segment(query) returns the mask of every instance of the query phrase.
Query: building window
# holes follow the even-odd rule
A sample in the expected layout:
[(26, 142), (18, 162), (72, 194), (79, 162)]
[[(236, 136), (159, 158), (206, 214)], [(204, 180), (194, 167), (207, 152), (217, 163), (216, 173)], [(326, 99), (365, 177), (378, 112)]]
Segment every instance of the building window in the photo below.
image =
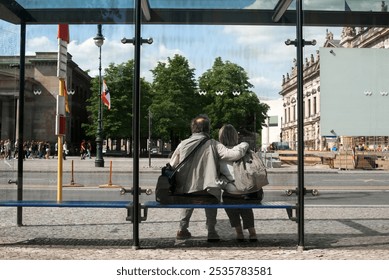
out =
[(288, 121), (290, 121), (290, 107), (288, 107)]
[(293, 108), (293, 121), (295, 121), (297, 119), (296, 114), (296, 105), (294, 105)]
[(308, 117), (312, 116), (311, 115), (311, 99), (308, 99), (308, 109), (307, 107), (308, 111)]
[(314, 101), (313, 104), (314, 102), (313, 107), (313, 114), (316, 115), (317, 113), (317, 99), (315, 96), (313, 100)]

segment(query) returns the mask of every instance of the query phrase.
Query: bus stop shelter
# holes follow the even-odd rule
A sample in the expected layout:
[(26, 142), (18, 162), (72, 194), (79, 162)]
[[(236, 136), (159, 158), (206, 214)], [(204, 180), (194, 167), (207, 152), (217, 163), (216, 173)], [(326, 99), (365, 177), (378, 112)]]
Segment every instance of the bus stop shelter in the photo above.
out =
[[(140, 59), (141, 45), (147, 42), (142, 38), (141, 29), (142, 25), (205, 25), (292, 26), (296, 27), (296, 38), (287, 38), (285, 44), (296, 47), (298, 96), (297, 101), (298, 143), (298, 183), (295, 193), (297, 197), (298, 225), (298, 246), (304, 248), (304, 197), (306, 193), (304, 178), (303, 86), (303, 48), (307, 45), (311, 45), (315, 43), (311, 38), (304, 38), (303, 27), (308, 26), (329, 26), (339, 27), (347, 26), (356, 27), (360, 26), (385, 27), (389, 26), (389, 18), (386, 12), (377, 12), (363, 9), (351, 11), (345, 7), (346, 0), (330, 1), (334, 5), (329, 5), (327, 1), (280, 0), (266, 1), (236, 1), (232, 0), (222, 1), (165, 1), (153, 0), (109, 1), (100, 0), (92, 1), (60, 1), (40, 0), (36, 1), (18, 0), (0, 0), (0, 19), (11, 23), (20, 26), (20, 61), (19, 74), (20, 78), (18, 112), (19, 112), (18, 135), (19, 151), (22, 150), (23, 137), (24, 105), (22, 101), (24, 96), (24, 82), (25, 44), (26, 26), (33, 25), (39, 25), (66, 24), (78, 25), (89, 24), (127, 24), (134, 27), (133, 38), (122, 43), (133, 43), (135, 60), (133, 110), (133, 136), (134, 150), (139, 151), (140, 117)], [(135, 152), (133, 170), (133, 200), (134, 248), (139, 247), (139, 238), (140, 208), (139, 197), (140, 193), (139, 182), (139, 154)], [(17, 173), (18, 201), (22, 201), (23, 179), (23, 158), (19, 156)], [(16, 204), (18, 208), (18, 223), (21, 223), (22, 215), (21, 207)], [(353, 1), (362, 4), (369, 1)]]

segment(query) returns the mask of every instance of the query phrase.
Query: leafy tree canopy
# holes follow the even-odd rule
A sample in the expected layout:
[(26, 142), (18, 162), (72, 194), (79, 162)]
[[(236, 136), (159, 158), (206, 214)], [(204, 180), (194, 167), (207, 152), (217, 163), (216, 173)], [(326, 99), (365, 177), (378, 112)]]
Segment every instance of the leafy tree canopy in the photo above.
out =
[[(104, 138), (114, 138), (131, 139), (132, 135), (132, 107), (133, 85), (134, 61), (130, 60), (127, 62), (116, 65), (111, 63), (105, 70), (105, 76), (101, 79), (105, 80), (110, 93), (111, 108), (110, 110), (104, 105), (102, 105), (102, 119)], [(99, 92), (99, 77), (92, 78), (92, 96), (87, 100), (88, 104), (87, 109), (89, 113), (89, 123), (82, 126), (86, 129), (86, 134), (92, 137), (96, 135), (99, 106), (100, 99)], [(142, 103), (141, 110), (141, 115), (145, 116), (150, 105), (150, 84), (142, 79), (141, 82), (141, 99)], [(147, 118), (141, 119), (141, 127), (147, 127)], [(148, 129), (142, 129), (143, 133)]]
[(180, 55), (176, 54), (173, 58), (168, 58), (167, 63), (163, 62), (159, 62), (157, 66), (151, 71), (154, 79), (152, 85), (152, 102), (151, 109), (153, 117), (153, 131), (157, 136), (166, 141), (171, 140), (174, 148), (179, 140), (188, 137), (190, 133), (188, 120), (190, 120), (197, 114), (201, 112), (197, 106), (194, 106), (198, 100), (198, 96), (196, 92), (196, 83), (194, 69), (189, 67), (189, 63), (187, 59)]
[[(180, 55), (176, 55), (172, 58), (168, 57), (167, 62), (159, 62), (155, 68), (151, 70), (154, 79), (151, 84), (141, 78), (141, 94), (140, 98), (141, 108), (141, 138), (148, 138), (148, 125), (149, 111), (152, 116), (152, 138), (171, 142), (173, 149), (178, 145), (179, 141), (190, 136), (190, 119), (199, 114), (207, 114), (211, 120), (213, 138), (217, 138), (218, 129), (223, 125), (229, 123), (235, 126), (241, 134), (249, 134), (260, 129), (265, 121), (268, 109), (268, 105), (261, 103), (255, 93), (251, 91), (252, 85), (245, 70), (238, 65), (229, 61), (224, 61), (219, 57), (215, 59), (213, 66), (199, 77), (198, 86), (195, 77), (195, 70), (189, 66), (188, 60)], [(117, 138), (131, 139), (133, 120), (132, 110), (133, 88), (134, 60), (129, 60), (128, 62), (116, 65), (112, 64), (106, 69), (104, 79), (109, 89), (111, 97), (111, 110), (102, 104), (102, 113), (104, 138)], [(99, 78), (95, 76), (92, 80), (92, 96), (87, 100), (88, 104), (87, 108), (90, 118), (88, 124), (83, 124), (87, 135), (92, 137), (96, 136), (99, 105)]]
[(203, 112), (210, 116), (212, 126), (214, 130), (213, 135), (217, 135), (217, 129), (228, 123), (233, 125), (239, 132), (244, 134), (251, 133), (261, 128), (264, 123), (269, 108), (268, 105), (261, 103), (255, 93), (250, 90), (253, 86), (249, 81), (248, 75), (243, 68), (236, 64), (229, 61), (223, 62), (220, 57), (215, 59), (212, 68), (207, 70), (199, 79), (199, 87), (203, 94), (201, 104), (202, 102)]

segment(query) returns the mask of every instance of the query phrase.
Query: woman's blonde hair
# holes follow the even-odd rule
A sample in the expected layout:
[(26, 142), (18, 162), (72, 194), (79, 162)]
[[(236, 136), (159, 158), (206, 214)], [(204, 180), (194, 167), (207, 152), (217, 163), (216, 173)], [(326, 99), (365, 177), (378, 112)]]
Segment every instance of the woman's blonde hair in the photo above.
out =
[(225, 124), (219, 131), (219, 142), (220, 142), (226, 146), (233, 146), (237, 145), (239, 140), (238, 138), (238, 134), (235, 128), (230, 124)]

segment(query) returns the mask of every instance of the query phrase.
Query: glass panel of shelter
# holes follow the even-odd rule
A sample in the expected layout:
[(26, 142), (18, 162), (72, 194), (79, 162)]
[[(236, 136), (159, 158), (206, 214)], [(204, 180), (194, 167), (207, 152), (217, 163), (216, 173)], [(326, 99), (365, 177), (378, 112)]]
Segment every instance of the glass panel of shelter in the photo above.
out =
[[(220, 56), (224, 62), (229, 61), (239, 64), (249, 75), (250, 80), (255, 86), (255, 93), (259, 95), (261, 102), (277, 93), (292, 80), (296, 65), (293, 60), (296, 48), (284, 46), (284, 40), (295, 38), (295, 27), (276, 26), (274, 33), (271, 27), (227, 26), (143, 25), (142, 30), (143, 37), (153, 37), (154, 44), (142, 47), (142, 76), (151, 81), (152, 77), (149, 70), (156, 66), (155, 62), (173, 57), (177, 50), (193, 64), (197, 78), (212, 66), (215, 58)], [(339, 144), (348, 143), (346, 138), (342, 139), (325, 137), (320, 133), (320, 124), (315, 122), (315, 118), (320, 117), (320, 73), (314, 72), (315, 76), (304, 82), (304, 91), (306, 102), (304, 102), (307, 125), (304, 132), (305, 138), (305, 147), (307, 151), (322, 151), (330, 149), (340, 140)], [(358, 29), (352, 30), (341, 27), (322, 28), (318, 27), (304, 27), (304, 37), (308, 40), (314, 39), (318, 41), (317, 46), (306, 46), (303, 51), (306, 70), (315, 68), (320, 59), (319, 47), (331, 42), (335, 44), (337, 40), (345, 42), (350, 35), (356, 43), (365, 34), (373, 33), (373, 29)], [(98, 69), (98, 51), (88, 57), (84, 54), (96, 47), (92, 41), (96, 33), (96, 25), (70, 25), (71, 42), (68, 49), (73, 61), (83, 70), (92, 69), (88, 76), (96, 77)], [(132, 58), (132, 46), (120, 44), (121, 37), (133, 38), (133, 30), (130, 26), (103, 25), (103, 34), (106, 38), (102, 53), (103, 73), (109, 62), (120, 63)], [(79, 156), (79, 144), (84, 137), (80, 124), (79, 115), (73, 115), (72, 111), (84, 106), (89, 89), (78, 85), (70, 78), (67, 87), (70, 94), (73, 90), (76, 95), (68, 97), (72, 110), (68, 117), (67, 123), (70, 127), (79, 126), (73, 131), (68, 131), (70, 155)], [(279, 142), (287, 142), (292, 149), (296, 148), (296, 130), (293, 130), (293, 124), (297, 121), (294, 116), (293, 96), (283, 96), (282, 103), (291, 106), (288, 115), (279, 113), (282, 130)], [(38, 108), (38, 103), (51, 108), (56, 104), (52, 102), (36, 102), (35, 99), (44, 97), (44, 91), (37, 85), (26, 85), (26, 105), (26, 114), (40, 114), (29, 108)], [(359, 135), (349, 147), (362, 145), (374, 151), (381, 147), (381, 151), (386, 145), (387, 135)], [(382, 2), (372, 3), (368, 1), (351, 1), (346, 1), (351, 10), (366, 11), (381, 11), (385, 6), (381, 6)], [(31, 181), (26, 178), (25, 185), (42, 185), (46, 183), (51, 186), (55, 186), (56, 174), (48, 172)], [(294, 187), (297, 180), (292, 176), (282, 176), (278, 179), (269, 171), (271, 182), (269, 188), (273, 186)], [(55, 52), (55, 41), (51, 48), (30, 50), (35, 64), (52, 59), (44, 56), (51, 50)], [(107, 176), (100, 174), (91, 179), (74, 178), (77, 183), (94, 186), (105, 183)], [(328, 5), (320, 6), (324, 1), (318, 1), (311, 5), (304, 2), (304, 10), (327, 10)], [(70, 167), (65, 165), (64, 184), (71, 182)], [(27, 36), (36, 37), (38, 27), (27, 26)], [(49, 119), (51, 109), (43, 110), (37, 119)], [(330, 10), (341, 10), (345, 8), (344, 1), (336, 1), (336, 6)], [(46, 37), (55, 37), (57, 26), (51, 26)], [(271, 68), (266, 65), (283, 55), (283, 60)], [(315, 187), (317, 182), (313, 178), (305, 181), (308, 187)], [(127, 186), (132, 183), (126, 179), (114, 183)], [(272, 34), (264, 44), (259, 41), (265, 34)], [(158, 7), (162, 2), (150, 1), (151, 6)], [(326, 163), (336, 165), (336, 161), (331, 163), (331, 159), (323, 158)], [(109, 47), (115, 49), (104, 54), (104, 49)], [(272, 87), (265, 88), (267, 81), (273, 83)], [(279, 78), (269, 79), (278, 74), (273, 70), (278, 70)], [(23, 6), (29, 2), (17, 1)], [(382, 45), (369, 46), (374, 48), (386, 46)], [(47, 171), (41, 164), (38, 169)], [(78, 40), (73, 40), (73, 36), (79, 36)], [(89, 64), (84, 60), (96, 61)], [(12, 134), (16, 134), (16, 124)], [(2, 133), (5, 124), (2, 120)], [(53, 188), (51, 196), (57, 191)], [(268, 47), (273, 50), (269, 55)], [(373, 7), (365, 6), (369, 2)], [(197, 34), (189, 38), (188, 34)], [(209, 34), (215, 34), (211, 40)], [(55, 145), (55, 138), (52, 142), (51, 146)], [(58, 90), (54, 84), (53, 91)], [(84, 98), (77, 99), (78, 94)], [(19, 48), (15, 43), (15, 51)], [(47, 95), (52, 90), (46, 90)], [(309, 165), (309, 159), (304, 164)], [(77, 164), (73, 169), (78, 170)], [(16, 31), (15, 38), (19, 37)], [(270, 198), (276, 200), (280, 197)], [(107, 61), (103, 56), (108, 56)]]
[(17, 26), (5, 29), (2, 29), (0, 35), (0, 51), (3, 55), (0, 59), (0, 82), (1, 86), (0, 93), (0, 182), (0, 199), (10, 199), (12, 194), (16, 190), (16, 186), (13, 182), (16, 180), (17, 162), (17, 149), (14, 148), (18, 146), (14, 139), (17, 139), (17, 114), (19, 90), (19, 61), (15, 61), (14, 58), (18, 56), (17, 52), (19, 48), (18, 31)]

